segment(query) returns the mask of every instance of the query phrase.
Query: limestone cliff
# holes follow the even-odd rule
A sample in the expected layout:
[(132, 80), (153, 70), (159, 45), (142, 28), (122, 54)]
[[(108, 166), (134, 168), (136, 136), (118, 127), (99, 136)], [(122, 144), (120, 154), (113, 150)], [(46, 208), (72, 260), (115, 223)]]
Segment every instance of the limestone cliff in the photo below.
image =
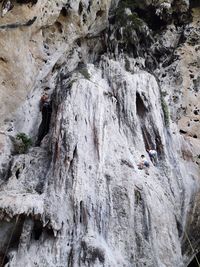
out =
[[(198, 266), (200, 234), (199, 230), (200, 175), (199, 165), (200, 161), (200, 93), (200, 2), (195, 0), (120, 0), (40, 0), (36, 1), (20, 0), (2, 1), (2, 16), (0, 20), (0, 85), (0, 238), (0, 266), (15, 267), (21, 266), (56, 267), (102, 266), (107, 267), (175, 267)], [(156, 166), (150, 161), (147, 151), (150, 147), (156, 149), (158, 154), (158, 162)], [(141, 154), (145, 155), (150, 163), (150, 168), (140, 170), (137, 165), (141, 160)], [(48, 107), (41, 109), (41, 96), (47, 93), (49, 98)]]

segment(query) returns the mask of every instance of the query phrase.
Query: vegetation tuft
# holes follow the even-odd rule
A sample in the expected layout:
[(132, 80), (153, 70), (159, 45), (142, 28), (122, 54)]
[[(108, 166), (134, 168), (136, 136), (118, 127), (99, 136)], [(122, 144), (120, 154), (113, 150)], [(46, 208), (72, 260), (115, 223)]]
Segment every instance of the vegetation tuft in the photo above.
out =
[(78, 71), (83, 75), (85, 79), (90, 80), (91, 77), (87, 69), (88, 68), (83, 68)]
[[(143, 25), (143, 20), (141, 20), (138, 16), (138, 15), (134, 10), (138, 7), (139, 3), (138, 1), (126, 0), (121, 0), (119, 4), (117, 9), (116, 10), (116, 16), (118, 21), (121, 26), (128, 25), (128, 24), (134, 28), (135, 29), (137, 29)], [(125, 11), (126, 9), (130, 9), (132, 13), (133, 14), (127, 15)]]
[(31, 146), (32, 144), (32, 140), (29, 136), (24, 133), (19, 133), (16, 135), (15, 144), (15, 149), (16, 153), (21, 154), (22, 154), (26, 153)]
[(162, 96), (161, 98), (161, 104), (164, 116), (165, 126), (168, 127), (169, 127), (170, 121), (170, 116), (168, 107), (166, 102), (164, 98)]

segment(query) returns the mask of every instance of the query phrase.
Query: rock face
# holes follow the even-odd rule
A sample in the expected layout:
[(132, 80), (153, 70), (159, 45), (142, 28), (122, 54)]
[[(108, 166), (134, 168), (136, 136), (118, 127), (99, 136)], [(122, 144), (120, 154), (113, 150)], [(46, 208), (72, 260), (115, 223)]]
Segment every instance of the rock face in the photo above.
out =
[[(185, 267), (198, 257), (200, 237), (199, 228), (200, 170), (200, 130), (199, 126), (200, 114), (200, 78), (199, 74), (200, 46), (199, 20), (200, 8), (198, 1), (121, 1), (59, 0), (53, 1), (40, 0), (36, 1), (12, 1), (13, 7), (0, 20), (0, 40), (2, 48), (0, 54), (1, 87), (0, 94), (0, 226), (0, 265), (10, 267), (26, 266), (53, 267), (103, 266), (108, 267)], [(23, 132), (32, 139), (32, 147), (19, 151), (20, 140), (15, 137)], [(155, 166), (150, 160), (146, 150), (152, 148), (156, 149), (158, 153), (158, 162)], [(141, 170), (137, 167), (143, 153), (150, 162), (150, 168)], [(40, 110), (40, 98), (45, 92), (49, 95), (49, 103), (48, 108)]]

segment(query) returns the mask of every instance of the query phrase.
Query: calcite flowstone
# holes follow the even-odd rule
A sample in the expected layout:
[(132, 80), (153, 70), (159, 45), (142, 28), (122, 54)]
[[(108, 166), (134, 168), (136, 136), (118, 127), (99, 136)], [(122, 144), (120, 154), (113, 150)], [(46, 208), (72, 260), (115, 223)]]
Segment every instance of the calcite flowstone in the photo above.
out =
[[(118, 51), (117, 40), (114, 53), (109, 53), (107, 45), (109, 38), (107, 31), (108, 17), (115, 7), (118, 1), (75, 1), (46, 1), (39, 0), (34, 3), (14, 3), (14, 8), (5, 14), (0, 20), (0, 41), (1, 45), (0, 60), (1, 85), (0, 94), (0, 235), (0, 264), (12, 267), (24, 266), (55, 267), (99, 266), (110, 267), (183, 267), (188, 265), (194, 255), (189, 243), (197, 250), (200, 238), (198, 217), (199, 213), (199, 132), (198, 111), (199, 95), (198, 60), (199, 56), (198, 41), (198, 7), (193, 10), (193, 22), (182, 28), (173, 25), (167, 25), (165, 30), (157, 34), (151, 47), (152, 53), (159, 49), (177, 56), (176, 60), (167, 57), (165, 62), (157, 64), (156, 70), (150, 70), (145, 66), (146, 58), (139, 55), (135, 58)], [(162, 16), (164, 11), (184, 13), (188, 11), (189, 1), (177, 1), (174, 7), (174, 1), (145, 1), (144, 9), (152, 5), (157, 15)], [(39, 109), (40, 98), (46, 92), (51, 100), (51, 120), (48, 133), (38, 147), (38, 129), (44, 129), (45, 119)], [(15, 145), (16, 133), (24, 132), (31, 137), (33, 144), (26, 154), (18, 154)], [(151, 147), (158, 151), (158, 163), (155, 167), (150, 160), (146, 150)], [(137, 169), (143, 153), (150, 162), (150, 169)], [(168, 112), (169, 126), (166, 121)], [(183, 33), (185, 39), (180, 42)]]

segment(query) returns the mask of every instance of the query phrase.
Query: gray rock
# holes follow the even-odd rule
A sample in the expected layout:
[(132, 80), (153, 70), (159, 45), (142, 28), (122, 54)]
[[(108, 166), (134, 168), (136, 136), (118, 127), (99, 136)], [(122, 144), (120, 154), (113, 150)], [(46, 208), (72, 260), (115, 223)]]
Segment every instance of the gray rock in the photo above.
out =
[[(115, 39), (116, 25), (109, 18), (110, 24), (108, 28), (109, 9), (113, 13), (118, 1), (65, 1), (38, 1), (32, 5), (19, 2), (0, 20), (7, 25), (16, 21), (25, 22), (37, 15), (35, 22), (29, 27), (17, 27), (11, 32), (10, 28), (5, 31), (0, 29), (0, 41), (2, 45), (0, 70), (1, 70), (2, 87), (0, 91), (1, 114), (0, 151), (0, 238), (0, 264), (12, 267), (24, 266), (55, 267), (101, 266), (108, 267), (179, 267), (188, 266), (196, 252), (191, 250), (190, 242), (195, 251), (199, 250), (199, 158), (199, 95), (197, 91), (199, 77), (198, 61), (200, 57), (197, 43), (191, 41), (198, 36), (198, 8), (193, 8), (193, 21), (185, 29), (183, 20), (180, 28), (175, 27), (173, 20), (163, 31), (154, 32), (147, 23), (142, 27), (145, 32), (143, 37), (149, 35), (150, 45), (138, 46), (136, 57), (119, 49), (120, 39)], [(39, 126), (46, 122), (39, 109), (40, 98), (46, 91), (52, 102), (52, 110), (48, 133), (41, 141), (40, 146), (36, 146)], [(145, 1), (144, 10), (152, 6), (160, 17), (167, 10), (173, 15), (174, 9), (181, 14), (188, 11), (189, 1), (178, 1), (174, 8), (172, 1)], [(32, 138), (33, 146), (24, 154), (16, 154), (14, 148), (15, 135), (23, 132)], [(146, 149), (155, 148), (158, 154), (158, 162), (156, 166), (151, 162)], [(137, 167), (143, 153), (148, 160), (151, 167), (142, 170)], [(140, 29), (131, 41), (141, 33)]]

